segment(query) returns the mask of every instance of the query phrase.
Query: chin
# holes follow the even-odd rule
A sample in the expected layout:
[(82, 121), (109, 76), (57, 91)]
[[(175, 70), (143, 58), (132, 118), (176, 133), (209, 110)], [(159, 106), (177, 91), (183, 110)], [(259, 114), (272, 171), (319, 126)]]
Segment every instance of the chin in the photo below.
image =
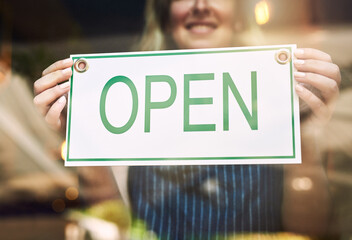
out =
[(212, 48), (216, 48), (229, 47), (233, 46), (233, 44), (230, 40), (226, 41), (223, 41), (226, 39), (221, 39), (221, 37), (219, 42), (219, 38), (189, 38), (191, 39), (187, 39), (187, 41), (178, 41), (179, 44), (176, 45), (178, 45), (180, 49), (193, 49)]
[(185, 44), (180, 44), (179, 47), (185, 49), (195, 49), (210, 48), (214, 48), (221, 47), (224, 45), (217, 42), (206, 40), (193, 40)]

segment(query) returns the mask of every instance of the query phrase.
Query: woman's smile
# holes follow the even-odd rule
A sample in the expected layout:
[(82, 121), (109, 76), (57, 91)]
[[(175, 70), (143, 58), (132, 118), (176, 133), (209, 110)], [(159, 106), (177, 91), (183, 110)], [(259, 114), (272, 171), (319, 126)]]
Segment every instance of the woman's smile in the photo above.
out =
[(205, 34), (209, 34), (213, 32), (217, 27), (217, 24), (212, 21), (191, 21), (187, 23), (186, 22), (185, 28), (193, 34), (201, 34), (201, 35)]

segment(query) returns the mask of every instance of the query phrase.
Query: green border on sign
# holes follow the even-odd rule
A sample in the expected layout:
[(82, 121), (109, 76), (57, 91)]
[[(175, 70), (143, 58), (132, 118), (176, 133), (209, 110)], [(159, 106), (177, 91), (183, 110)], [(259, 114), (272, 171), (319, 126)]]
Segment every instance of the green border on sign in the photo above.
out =
[[(290, 73), (291, 95), (291, 102), (292, 124), (292, 130), (293, 156), (264, 156), (230, 157), (200, 157), (158, 158), (85, 158), (83, 159), (79, 158), (75, 159), (69, 158), (70, 139), (71, 127), (72, 98), (73, 80), (74, 72), (74, 68), (72, 65), (72, 70), (70, 94), (70, 103), (68, 115), (67, 144), (67, 152), (66, 161), (72, 162), (93, 161), (152, 161), (175, 160), (218, 160), (255, 159), (291, 159), (296, 157), (295, 152), (295, 127), (294, 120), (293, 77), (293, 62), (291, 59), (290, 64)], [(89, 59), (110, 58), (142, 57), (157, 56), (189, 55), (205, 54), (224, 53), (242, 52), (265, 51), (272, 51), (276, 50), (287, 49), (292, 56), (292, 47), (286, 46), (281, 47), (277, 47), (259, 48), (241, 49), (198, 51), (188, 51), (184, 52), (180, 51), (172, 52), (165, 52), (151, 53), (153, 52), (143, 53), (144, 52), (137, 53), (110, 55), (91, 55), (80, 57), (76, 56), (71, 58), (74, 60), (81, 58)]]

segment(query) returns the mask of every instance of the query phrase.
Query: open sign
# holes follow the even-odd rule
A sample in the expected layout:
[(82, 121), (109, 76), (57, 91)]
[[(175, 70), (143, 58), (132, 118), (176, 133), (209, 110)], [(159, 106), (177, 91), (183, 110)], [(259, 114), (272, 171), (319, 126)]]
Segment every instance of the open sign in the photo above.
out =
[(83, 57), (85, 70), (73, 70), (68, 108), (67, 137), (68, 148), (66, 162), (66, 166), (99, 165), (173, 165), (206, 164), (234, 164), (297, 163), (301, 162), (298, 99), (294, 92), (293, 67), (291, 56), (295, 45), (282, 45), (263, 47), (214, 49), (106, 54), (72, 55), (72, 59), (81, 65)]

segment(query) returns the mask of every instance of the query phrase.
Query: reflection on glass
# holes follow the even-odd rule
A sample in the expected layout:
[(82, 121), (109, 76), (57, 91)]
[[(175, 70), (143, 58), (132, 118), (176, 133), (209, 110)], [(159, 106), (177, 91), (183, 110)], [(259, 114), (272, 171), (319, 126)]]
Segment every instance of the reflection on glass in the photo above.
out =
[[(94, 1), (87, 1), (82, 4), (78, 1), (39, 1), (37, 7), (30, 6), (31, 1), (5, 1), (0, 8), (2, 32), (0, 39), (0, 229), (0, 239), (40, 239), (47, 233), (51, 239), (94, 239), (114, 237), (124, 239), (159, 238), (147, 223), (142, 220), (123, 203), (110, 170), (95, 168), (64, 168), (61, 159), (65, 159), (65, 146), (62, 135), (55, 133), (47, 126), (32, 104), (33, 95), (32, 90), (33, 81), (41, 76), (43, 70), (56, 60), (65, 58), (74, 53), (130, 51), (140, 34), (144, 3), (132, 4), (125, 1), (110, 1), (108, 5)], [(347, 1), (300, 1), (262, 0), (258, 1), (241, 1), (243, 10), (236, 12), (236, 19), (254, 18), (248, 22), (239, 22), (235, 27), (238, 32), (236, 38), (242, 45), (296, 43), (300, 46), (314, 47), (329, 53), (341, 70), (340, 96), (333, 116), (326, 126), (321, 127), (310, 124), (302, 117), (304, 131), (308, 137), (304, 149), (303, 165), (286, 167), (284, 181), (262, 183), (260, 191), (273, 184), (284, 184), (283, 224), (291, 226), (291, 233), (249, 233), (227, 234), (228, 239), (307, 239), (312, 239), (317, 236), (329, 239), (351, 239), (352, 187), (352, 151), (352, 90), (352, 54), (350, 46), (352, 39), (351, 3)], [(250, 173), (256, 171), (255, 166), (243, 173), (249, 180), (245, 182), (236, 181), (227, 185), (203, 174), (191, 176), (193, 172), (159, 169), (154, 169), (160, 179), (168, 179), (168, 183), (160, 181), (165, 187), (157, 185), (153, 191), (146, 193), (157, 206), (160, 193), (166, 195), (170, 181), (172, 201), (176, 201), (178, 187), (184, 187), (194, 179), (201, 178), (197, 194), (203, 198), (226, 205), (225, 197), (217, 199), (218, 193), (227, 188), (241, 188), (250, 184)], [(247, 220), (249, 215), (243, 215), (242, 200), (236, 215)], [(197, 218), (197, 227), (209, 223), (208, 217), (205, 222)], [(208, 26), (198, 26), (197, 31), (206, 31)], [(174, 184), (177, 178), (186, 180), (180, 184)], [(203, 3), (214, 4), (221, 1), (204, 1)], [(260, 217), (261, 223), (267, 224), (266, 218)], [(246, 208), (249, 202), (246, 197), (243, 202)], [(274, 171), (275, 166), (269, 166), (268, 171)], [(268, 200), (267, 208), (275, 204)], [(213, 237), (220, 239), (225, 237), (221, 234)], [(204, 229), (202, 236), (208, 234), (208, 229)], [(139, 190), (133, 196), (138, 200)], [(240, 167), (237, 176), (242, 176)], [(181, 221), (182, 226), (190, 223)], [(153, 40), (159, 40), (158, 33)], [(255, 20), (257, 24), (249, 24)], [(185, 188), (193, 196), (193, 192)], [(215, 208), (214, 216), (218, 216)]]
[(306, 177), (300, 177), (302, 178), (297, 178), (293, 179), (292, 184), (293, 189), (297, 191), (308, 191), (312, 189), (313, 185), (313, 184), (310, 178)]

